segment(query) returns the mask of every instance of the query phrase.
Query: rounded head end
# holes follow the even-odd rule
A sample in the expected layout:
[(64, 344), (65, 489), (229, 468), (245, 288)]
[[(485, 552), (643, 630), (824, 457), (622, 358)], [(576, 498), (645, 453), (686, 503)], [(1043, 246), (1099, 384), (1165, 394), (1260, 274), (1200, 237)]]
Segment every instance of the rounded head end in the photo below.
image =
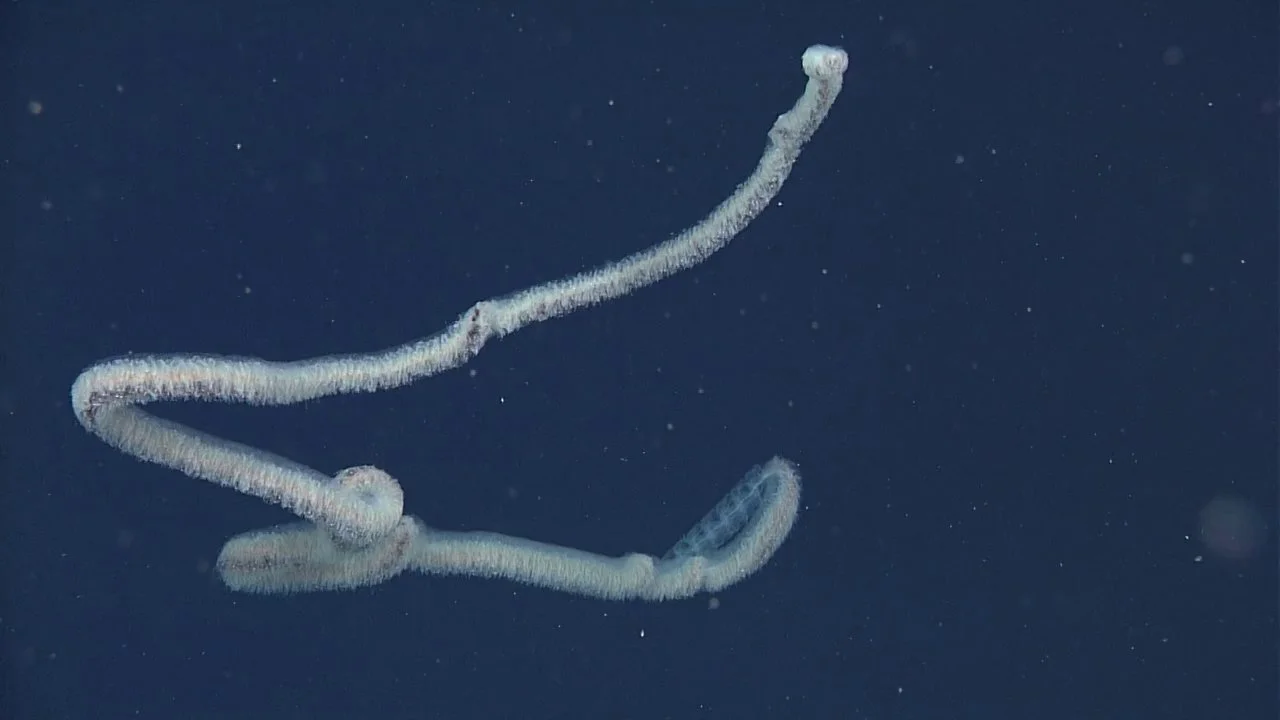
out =
[(827, 78), (843, 74), (848, 66), (848, 55), (842, 48), (824, 45), (815, 45), (808, 48), (802, 56), (802, 63), (805, 73), (810, 77), (817, 79)]

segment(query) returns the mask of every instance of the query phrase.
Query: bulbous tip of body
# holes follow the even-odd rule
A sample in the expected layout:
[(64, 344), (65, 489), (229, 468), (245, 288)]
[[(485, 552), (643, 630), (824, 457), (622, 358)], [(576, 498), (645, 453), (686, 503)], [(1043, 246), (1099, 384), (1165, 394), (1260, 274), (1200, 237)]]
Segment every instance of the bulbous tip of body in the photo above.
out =
[(837, 47), (824, 45), (813, 45), (806, 49), (802, 57), (802, 64), (805, 74), (812, 78), (819, 79), (828, 78), (843, 74), (848, 66), (848, 54), (842, 49)]

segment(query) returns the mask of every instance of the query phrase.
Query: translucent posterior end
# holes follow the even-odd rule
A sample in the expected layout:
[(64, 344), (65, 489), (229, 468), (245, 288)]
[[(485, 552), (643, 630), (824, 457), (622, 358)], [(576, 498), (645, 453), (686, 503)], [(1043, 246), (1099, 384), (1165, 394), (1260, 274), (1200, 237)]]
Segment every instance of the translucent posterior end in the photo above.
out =
[(842, 48), (824, 45), (813, 45), (806, 50), (801, 58), (804, 71), (809, 77), (817, 79), (828, 78), (843, 74), (848, 66), (848, 55)]

